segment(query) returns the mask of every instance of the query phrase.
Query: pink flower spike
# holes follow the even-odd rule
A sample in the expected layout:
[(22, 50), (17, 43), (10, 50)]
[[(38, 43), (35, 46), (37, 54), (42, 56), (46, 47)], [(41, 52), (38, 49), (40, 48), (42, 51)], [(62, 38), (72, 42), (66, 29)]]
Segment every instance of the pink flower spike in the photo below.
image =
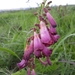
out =
[(44, 10), (48, 19), (50, 23), (53, 27), (57, 27), (55, 26), (57, 25), (54, 19), (45, 7)]
[(27, 75), (30, 75), (30, 68), (28, 68), (27, 71)]
[(49, 44), (49, 47), (52, 42), (52, 38), (51, 38), (48, 30), (44, 22), (42, 21), (40, 21), (40, 35), (42, 43), (46, 45), (47, 47)]
[(36, 75), (35, 70), (33, 68), (31, 72), (32, 75)]

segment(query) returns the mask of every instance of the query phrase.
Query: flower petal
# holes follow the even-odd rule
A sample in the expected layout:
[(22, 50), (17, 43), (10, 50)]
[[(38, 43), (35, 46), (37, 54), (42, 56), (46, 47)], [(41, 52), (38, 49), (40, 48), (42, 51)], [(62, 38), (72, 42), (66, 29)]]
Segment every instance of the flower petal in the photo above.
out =
[(26, 47), (24, 51), (24, 54), (23, 59), (28, 60), (30, 59), (30, 54), (29, 45), (26, 45)]
[(53, 28), (50, 24), (50, 29), (48, 30), (52, 33), (50, 34), (54, 34), (53, 35), (57, 33), (56, 30), (56, 28)]
[(60, 37), (57, 33), (55, 36), (54, 34), (55, 41), (57, 42)]
[(35, 70), (33, 68), (31, 72), (32, 75), (36, 75)]
[(34, 33), (34, 50), (40, 51), (44, 48), (43, 47), (42, 43), (37, 33), (35, 31)]
[(49, 50), (48, 48), (44, 46), (44, 48), (42, 52), (44, 56), (45, 55), (47, 57), (49, 57), (52, 53), (52, 49)]
[(40, 21), (40, 35), (42, 43), (44, 43), (47, 47), (47, 45), (51, 46), (49, 45), (52, 44), (52, 38), (51, 38), (48, 30), (44, 22), (42, 21)]
[(54, 43), (56, 43), (60, 37), (57, 33), (56, 35), (52, 35), (52, 37), (54, 41)]
[(47, 61), (50, 66), (52, 64), (49, 57), (47, 57)]
[(31, 40), (29, 48), (30, 54), (32, 54), (34, 50), (34, 42), (35, 41)]
[(43, 49), (43, 45), (37, 33), (35, 31), (34, 33), (34, 53), (37, 58), (38, 58), (42, 57), (41, 52)]
[(55, 26), (57, 25), (54, 19), (45, 7), (44, 10), (48, 19), (50, 23), (53, 27), (57, 27)]
[(26, 47), (24, 51), (24, 56), (22, 57), (26, 60), (29, 60), (30, 58), (30, 56), (33, 52), (33, 45), (34, 47), (33, 43), (33, 39), (30, 44), (31, 45), (26, 45)]
[(27, 71), (27, 75), (30, 75), (30, 68), (28, 68)]
[(36, 57), (37, 58), (41, 58), (42, 56), (41, 51), (34, 50), (34, 54)]
[(20, 68), (18, 69), (20, 69), (24, 68), (27, 64), (27, 60), (26, 62), (23, 58), (22, 61), (16, 65)]

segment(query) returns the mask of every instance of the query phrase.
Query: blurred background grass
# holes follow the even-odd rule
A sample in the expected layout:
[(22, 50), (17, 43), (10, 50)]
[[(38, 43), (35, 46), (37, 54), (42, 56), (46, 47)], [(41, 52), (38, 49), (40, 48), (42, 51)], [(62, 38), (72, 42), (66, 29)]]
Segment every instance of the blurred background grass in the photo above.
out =
[[(35, 9), (24, 10), (14, 11), (10, 11), (0, 12), (0, 75), (12, 75), (10, 74), (17, 75), (25, 75), (26, 71), (26, 70), (21, 71), (17, 72), (18, 69), (16, 64), (21, 61), (16, 57), (15, 57), (16, 55), (20, 57), (18, 58), (22, 58), (27, 38), (28, 37), (30, 36), (30, 29), (34, 27), (34, 24), (38, 22), (37, 18), (33, 13), (39, 9), (37, 8)], [(52, 63), (52, 66), (46, 66), (48, 67), (41, 65), (37, 59), (36, 60), (36, 71), (37, 75), (75, 75), (75, 6), (67, 5), (66, 6), (62, 6), (56, 7), (57, 6), (52, 7), (52, 10), (50, 10), (51, 13), (55, 20), (56, 20), (57, 24), (57, 31), (60, 36), (60, 38), (56, 44), (52, 46), (51, 46), (54, 50), (53, 49), (53, 53), (50, 59), (51, 59)], [(11, 52), (9, 51), (7, 50), (11, 50)], [(15, 72), (17, 73), (14, 73)]]

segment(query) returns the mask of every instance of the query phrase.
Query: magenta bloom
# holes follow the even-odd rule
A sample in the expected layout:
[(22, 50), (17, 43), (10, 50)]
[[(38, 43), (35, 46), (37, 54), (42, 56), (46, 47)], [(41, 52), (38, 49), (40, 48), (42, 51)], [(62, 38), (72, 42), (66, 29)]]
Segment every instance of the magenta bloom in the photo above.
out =
[(26, 47), (24, 51), (24, 54), (23, 59), (27, 60), (27, 62), (30, 58), (30, 56), (33, 52), (33, 41), (31, 41), (30, 46), (28, 45), (26, 45)]
[(49, 28), (50, 33), (54, 35), (54, 34), (58, 33), (56, 31), (56, 27), (53, 27), (51, 24), (50, 26), (50, 30)]
[(51, 46), (49, 45), (53, 44), (53, 42), (52, 38), (51, 38), (48, 30), (44, 22), (42, 20), (40, 23), (40, 35), (42, 43), (46, 45), (44, 46)]
[(55, 26), (57, 25), (54, 19), (45, 7), (44, 10), (48, 19), (50, 23), (53, 27), (57, 27)]
[(48, 48), (44, 46), (44, 48), (42, 52), (44, 56), (49, 57), (52, 53), (52, 49), (49, 50)]
[(31, 68), (28, 68), (27, 71), (27, 75), (31, 75), (30, 72), (31, 74), (30, 69)]
[(56, 43), (60, 37), (58, 34), (52, 35), (51, 33), (52, 40), (53, 38), (54, 43)]
[(51, 65), (50, 58), (49, 58), (52, 53), (52, 49), (50, 49), (50, 50), (46, 47), (45, 46), (42, 52), (44, 56), (45, 55), (47, 59), (48, 64)]
[(30, 56), (33, 52), (33, 41), (31, 41), (30, 46), (28, 45), (26, 45), (26, 47), (24, 51), (24, 55), (22, 61), (21, 62), (17, 64), (20, 69), (24, 68), (26, 65), (27, 67), (28, 61), (30, 58)]
[(51, 62), (49, 57), (47, 57), (47, 61), (50, 66), (51, 64)]
[(52, 36), (54, 37), (54, 41), (57, 42), (60, 37), (57, 33), (56, 35)]
[(26, 62), (23, 58), (22, 61), (16, 65), (20, 68), (19, 69), (25, 68), (23, 67), (27, 66), (27, 60)]
[(37, 51), (41, 51), (43, 48), (42, 42), (41, 41), (37, 33), (35, 31), (34, 33), (34, 51), (37, 50)]
[(43, 45), (37, 33), (35, 31), (34, 34), (34, 53), (37, 58), (41, 57), (41, 52), (43, 49)]
[(42, 64), (47, 65), (47, 64), (51, 65), (51, 63), (50, 58), (49, 58), (52, 53), (52, 49), (48, 49), (48, 48), (44, 46), (44, 48), (42, 52), (42, 54), (46, 57), (46, 61), (43, 61), (40, 57), (39, 60)]
[(33, 68), (31, 72), (32, 75), (36, 75), (35, 70)]

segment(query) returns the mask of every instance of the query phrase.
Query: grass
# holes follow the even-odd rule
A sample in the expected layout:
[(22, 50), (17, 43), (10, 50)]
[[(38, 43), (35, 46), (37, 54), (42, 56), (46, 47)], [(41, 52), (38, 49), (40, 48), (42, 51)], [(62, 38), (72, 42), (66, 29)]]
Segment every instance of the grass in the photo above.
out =
[[(21, 75), (22, 72), (22, 74), (22, 75), (26, 75), (24, 74), (23, 73), (27, 73), (26, 72), (25, 70), (21, 71), (19, 71), (17, 72), (18, 69), (16, 64), (19, 62), (23, 55), (23, 53), (26, 43), (27, 38), (29, 37), (31, 32), (30, 33), (30, 29), (34, 27), (34, 24), (38, 22), (37, 18), (33, 13), (37, 10), (33, 9), (29, 9), (31, 10), (24, 10), (9, 12), (4, 12), (0, 13), (0, 74), (3, 75)], [(74, 6), (69, 6), (67, 5), (65, 10), (64, 6), (61, 6), (61, 9), (57, 10), (57, 7), (52, 7), (54, 8), (50, 11), (52, 15), (55, 19), (57, 23), (57, 31), (60, 36), (59, 42), (52, 46), (51, 46), (54, 50), (53, 49), (53, 54), (51, 56), (52, 66), (48, 66), (46, 67), (40, 64), (38, 60), (36, 58), (36, 71), (37, 75), (51, 75), (49, 74), (54, 75), (75, 75), (75, 11)], [(64, 16), (63, 14), (64, 12)], [(14, 73), (15, 72), (17, 73)]]

